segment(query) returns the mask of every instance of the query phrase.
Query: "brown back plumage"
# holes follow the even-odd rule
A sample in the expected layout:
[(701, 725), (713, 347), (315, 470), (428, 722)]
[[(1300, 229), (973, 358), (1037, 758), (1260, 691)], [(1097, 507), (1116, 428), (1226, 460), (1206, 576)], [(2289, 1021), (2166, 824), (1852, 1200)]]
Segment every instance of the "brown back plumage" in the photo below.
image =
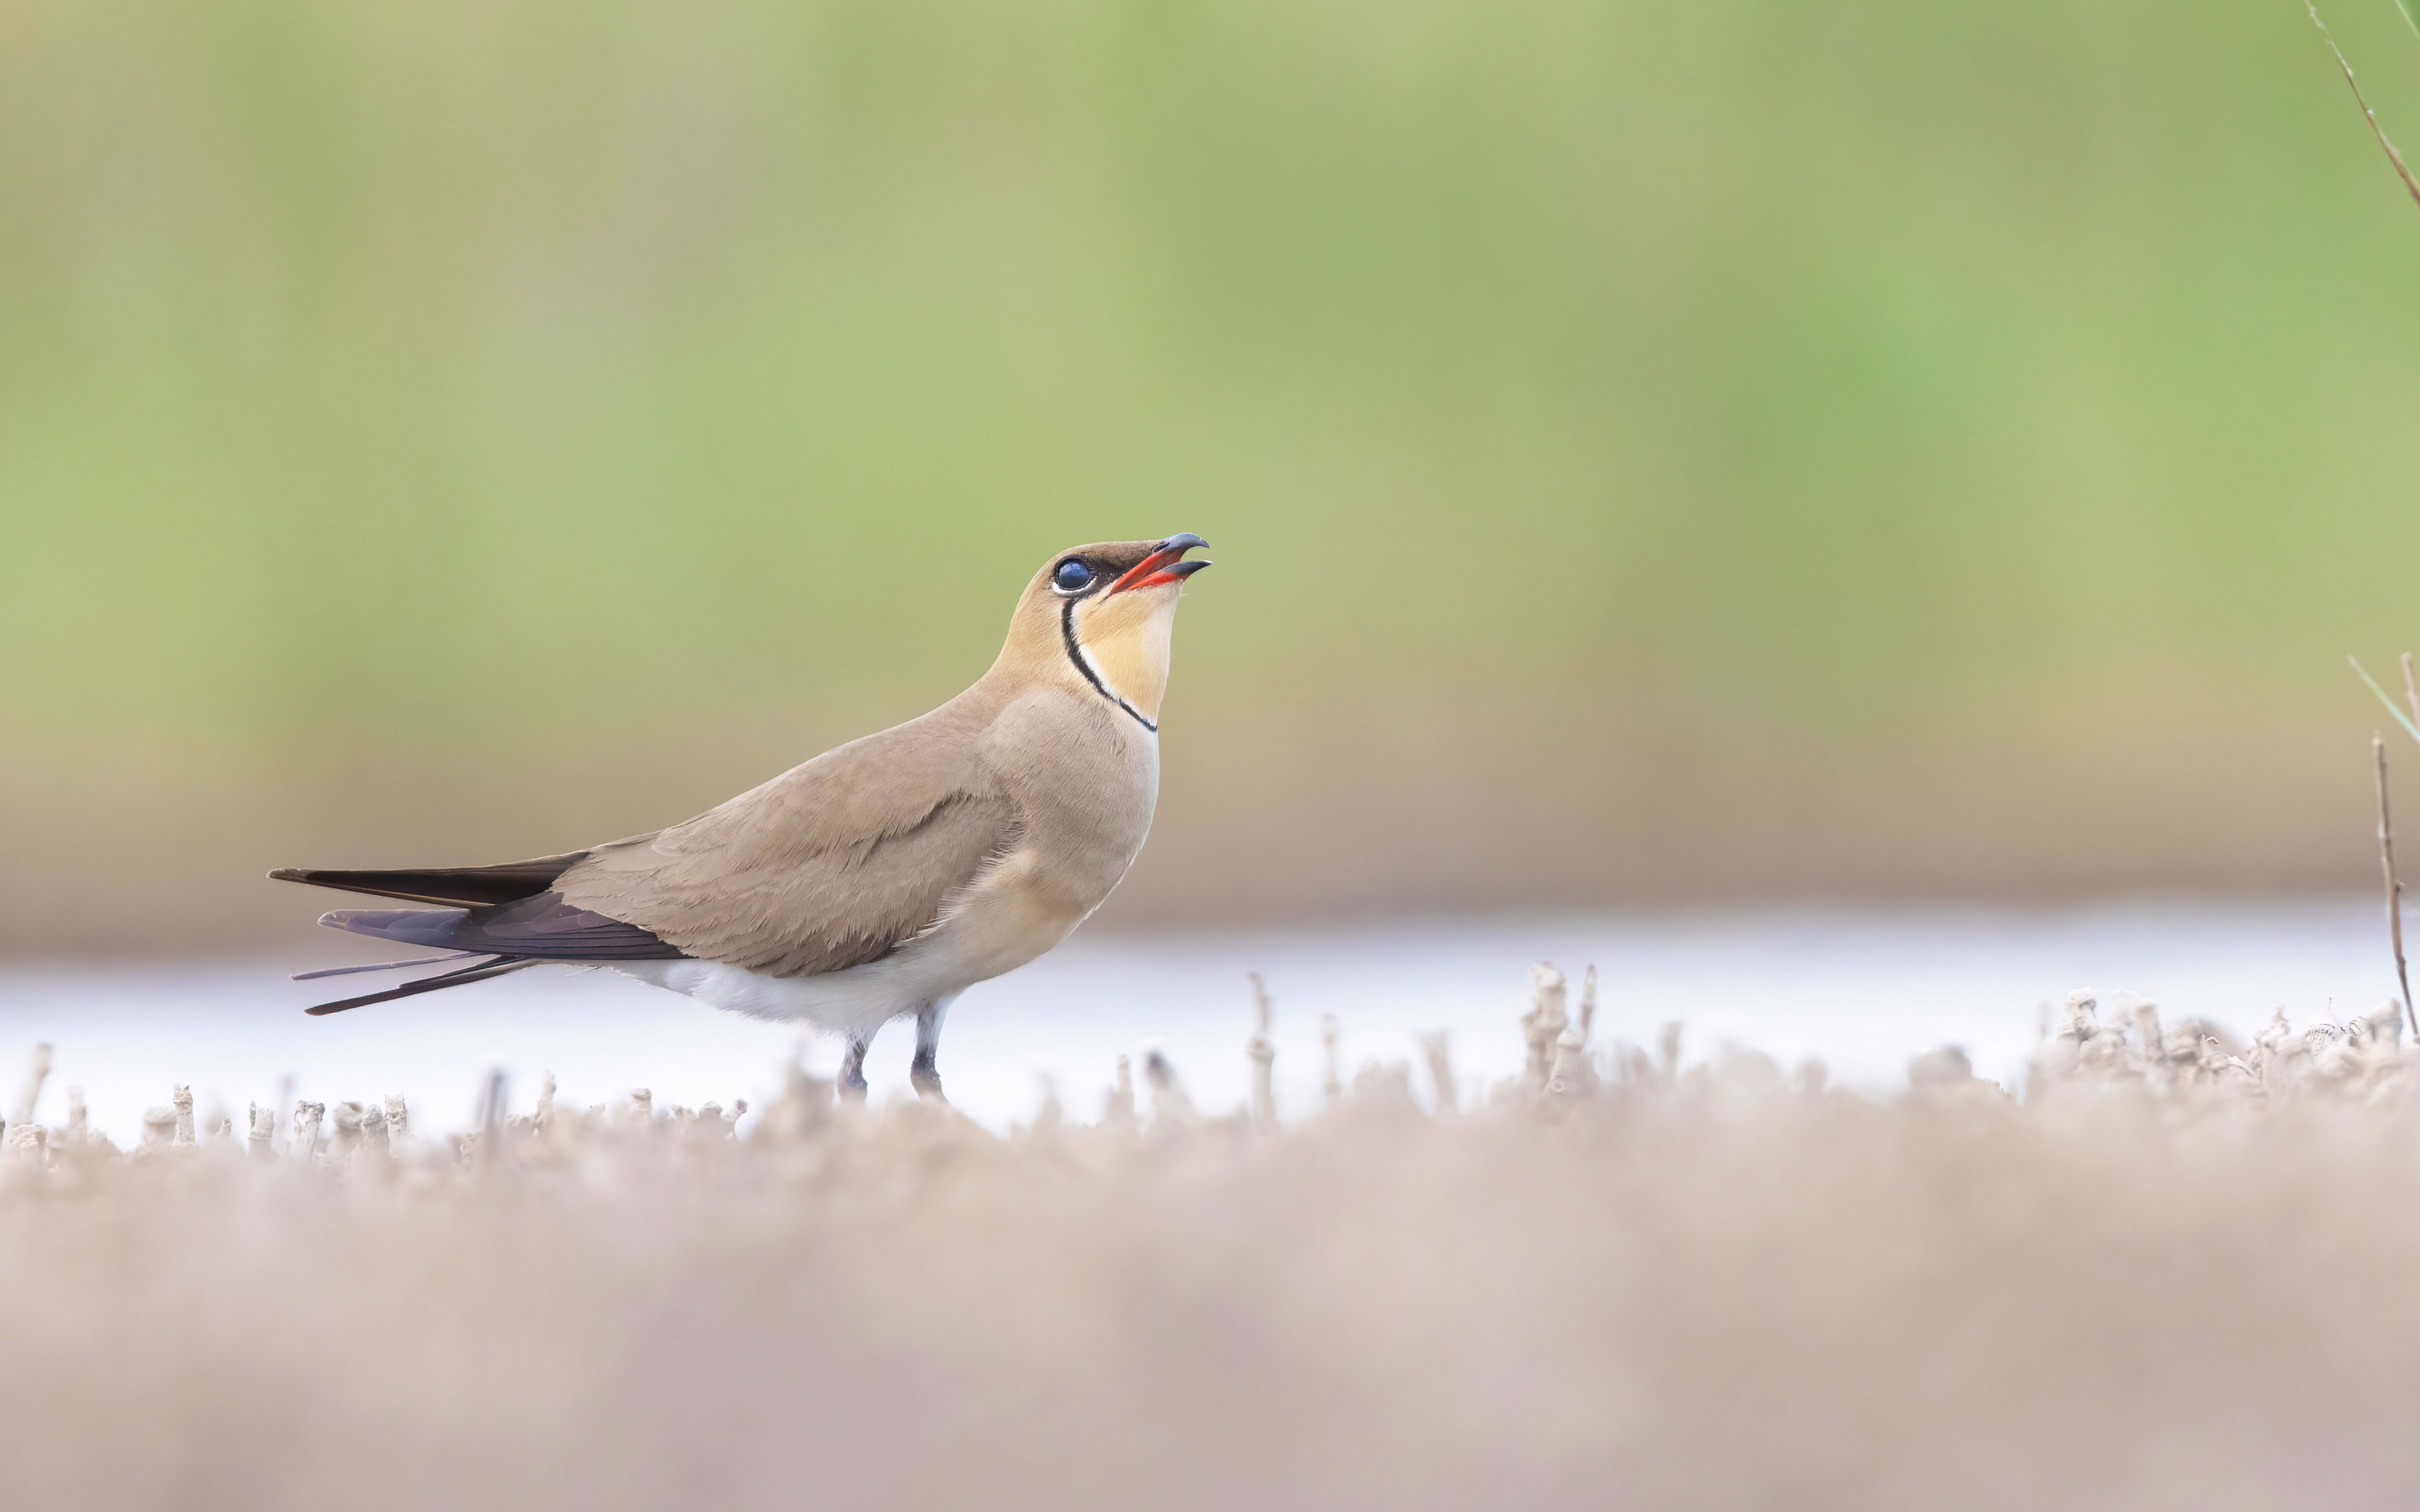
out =
[(980, 767), (974, 739), (977, 713), (964, 697), (923, 718), (838, 748), (696, 818), (659, 833), (597, 848), (562, 876), (555, 887), (568, 904), (639, 926), (692, 956), (784, 977), (821, 974), (878, 959), (937, 922), (954, 892), (1016, 842), (1011, 803)]

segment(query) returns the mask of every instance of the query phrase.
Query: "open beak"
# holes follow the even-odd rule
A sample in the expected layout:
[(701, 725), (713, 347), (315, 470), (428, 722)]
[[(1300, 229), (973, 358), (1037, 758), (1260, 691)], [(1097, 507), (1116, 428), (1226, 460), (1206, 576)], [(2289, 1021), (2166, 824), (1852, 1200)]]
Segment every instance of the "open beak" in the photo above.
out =
[(1212, 564), (1208, 560), (1184, 561), (1185, 553), (1196, 548), (1206, 548), (1207, 543), (1202, 537), (1188, 532), (1175, 534), (1161, 542), (1156, 549), (1111, 584), (1109, 594), (1138, 589), (1180, 582), (1192, 574)]

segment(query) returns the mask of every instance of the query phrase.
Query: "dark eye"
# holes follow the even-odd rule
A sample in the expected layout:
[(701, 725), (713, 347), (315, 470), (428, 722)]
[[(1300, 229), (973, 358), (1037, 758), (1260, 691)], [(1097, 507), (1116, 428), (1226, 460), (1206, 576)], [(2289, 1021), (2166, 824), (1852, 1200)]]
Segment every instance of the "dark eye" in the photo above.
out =
[(1060, 563), (1053, 573), (1053, 582), (1060, 591), (1070, 593), (1078, 592), (1090, 585), (1095, 578), (1093, 570), (1080, 560), (1070, 559)]

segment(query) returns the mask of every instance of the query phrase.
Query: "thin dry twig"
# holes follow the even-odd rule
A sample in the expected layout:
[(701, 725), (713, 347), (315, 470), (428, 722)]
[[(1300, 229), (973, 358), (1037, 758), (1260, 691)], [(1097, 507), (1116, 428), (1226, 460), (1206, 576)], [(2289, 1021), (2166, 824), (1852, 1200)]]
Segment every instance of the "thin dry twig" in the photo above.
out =
[(1432, 1084), (1435, 1110), (1440, 1117), (1459, 1112), (1458, 1088), (1451, 1059), (1450, 1031), (1438, 1030), (1420, 1034), (1419, 1041)]
[(1570, 1023), (1567, 1011), (1567, 980), (1552, 963), (1539, 962), (1532, 966), (1532, 1009), (1521, 1021), (1528, 1050), (1521, 1085), (1531, 1096), (1543, 1091), (1552, 1078), (1558, 1043)]
[(1116, 1057), (1113, 1085), (1107, 1098), (1101, 1121), (1104, 1128), (1115, 1134), (1133, 1134), (1137, 1127), (1136, 1101), (1129, 1057), (1123, 1055)]
[(2416, 741), (2420, 743), (2420, 722), (2416, 722), (2412, 715), (2406, 713), (2376, 680), (2366, 671), (2356, 657), (2349, 656), (2348, 662), (2395, 721)]
[(1260, 973), (1248, 973), (1255, 1008), (1255, 1031), (1248, 1041), (1247, 1052), (1251, 1064), (1250, 1116), (1252, 1127), (1267, 1133), (1277, 1130), (1279, 1123), (1274, 1089), (1273, 1004)]
[(1200, 1116), (1172, 1063), (1160, 1049), (1153, 1048), (1145, 1054), (1145, 1076), (1153, 1094), (1153, 1128), (1156, 1133), (1164, 1127), (1175, 1129), (1188, 1128), (1200, 1122)]
[(11, 1123), (31, 1123), (39, 1105), (41, 1092), (51, 1072), (53, 1048), (50, 1043), (37, 1043), (28, 1058), (17, 1096), (8, 1115)]
[(2383, 129), (2363, 94), (2350, 65), (2316, 8), (2315, 0), (2306, 0), (2306, 9), (2339, 65), (2349, 86), (2377, 139), (2416, 206), (2420, 206), (2420, 185)]
[(2393, 953), (2401, 995), (2401, 1008), (2407, 1022), (2414, 1022), (2414, 1038), (2420, 1038), (2420, 1022), (2412, 1021), (2412, 996), (2403, 942), (2399, 879), (2393, 851), (2387, 762), (2382, 733), (2374, 732), (2373, 738), (2379, 814), (2379, 831), (2385, 898)]
[(494, 1170), (498, 1160), (500, 1140), (508, 1104), (508, 1088), (505, 1070), (493, 1066), (486, 1078), (479, 1103), (479, 1128), (474, 1148), (476, 1167), (483, 1172)]

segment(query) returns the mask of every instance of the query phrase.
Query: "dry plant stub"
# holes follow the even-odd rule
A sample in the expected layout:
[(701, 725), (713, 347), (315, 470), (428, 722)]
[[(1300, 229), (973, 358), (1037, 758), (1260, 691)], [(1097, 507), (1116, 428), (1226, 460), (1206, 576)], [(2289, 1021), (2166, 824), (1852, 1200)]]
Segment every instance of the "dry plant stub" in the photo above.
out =
[[(189, 1095), (163, 1103), (133, 1151), (68, 1122), (12, 1121), (0, 1164), (0, 1348), (20, 1387), (0, 1420), (6, 1504), (76, 1508), (783, 1505), (1120, 1507), (1363, 1506), (2316, 1507), (2397, 1505), (2420, 1471), (2403, 1419), (2420, 1301), (2404, 1283), (2420, 1243), (2420, 1066), (2396, 1004), (2343, 1024), (2273, 1022), (2246, 1040), (2133, 997), (2071, 993), (2047, 1027), (2024, 1088), (1980, 1082), (1954, 1046), (1918, 1057), (1904, 1096), (1868, 1098), (1745, 1051), (1685, 1066), (1675, 1026), (1652, 1048), (1606, 1038), (1585, 979), (1575, 1017), (1559, 970), (1534, 973), (1524, 1074), (1458, 1098), (1444, 1041), (1431, 1041), (1425, 1106), (1401, 1063), (1338, 1070), (1332, 1102), (1280, 1126), (1263, 1080), (1240, 1110), (1197, 1107), (1165, 1055), (1146, 1057), (1147, 1119), (1125, 1066), (1089, 1126), (1056, 1110), (1002, 1137), (931, 1104), (845, 1105), (799, 1066), (764, 1113), (662, 1106), (643, 1088), (598, 1108), (564, 1105), (546, 1078), (519, 1108), (496, 1073), (470, 1133), (432, 1138), (397, 1099), (256, 1107), (193, 1138)], [(1269, 1016), (1237, 1023), (1238, 1049), (1266, 1066)]]

